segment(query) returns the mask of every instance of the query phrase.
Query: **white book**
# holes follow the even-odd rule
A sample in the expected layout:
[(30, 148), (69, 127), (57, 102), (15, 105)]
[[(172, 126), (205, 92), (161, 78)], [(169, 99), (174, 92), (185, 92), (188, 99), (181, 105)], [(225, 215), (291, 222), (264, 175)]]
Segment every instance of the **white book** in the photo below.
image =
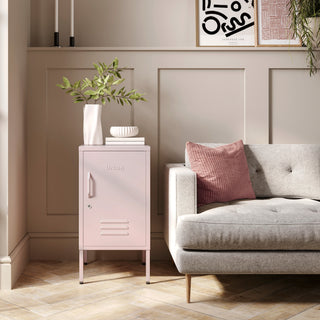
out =
[(145, 138), (143, 137), (125, 137), (121, 138), (117, 137), (106, 137), (105, 140), (105, 142), (143, 142), (143, 143), (145, 142)]
[(145, 143), (141, 141), (135, 141), (129, 142), (131, 141), (127, 142), (129, 141), (119, 142), (113, 142), (107, 141), (106, 140), (105, 145), (144, 145)]

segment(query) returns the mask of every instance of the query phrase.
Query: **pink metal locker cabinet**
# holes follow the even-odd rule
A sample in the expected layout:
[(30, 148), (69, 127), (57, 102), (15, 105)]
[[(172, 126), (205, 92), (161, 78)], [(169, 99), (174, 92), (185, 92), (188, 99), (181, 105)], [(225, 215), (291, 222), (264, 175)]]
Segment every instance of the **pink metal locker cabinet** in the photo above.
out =
[(86, 260), (86, 250), (143, 250), (146, 266), (146, 284), (150, 283), (150, 147), (143, 145), (118, 145), (114, 146), (79, 146), (79, 282), (83, 284), (83, 265)]

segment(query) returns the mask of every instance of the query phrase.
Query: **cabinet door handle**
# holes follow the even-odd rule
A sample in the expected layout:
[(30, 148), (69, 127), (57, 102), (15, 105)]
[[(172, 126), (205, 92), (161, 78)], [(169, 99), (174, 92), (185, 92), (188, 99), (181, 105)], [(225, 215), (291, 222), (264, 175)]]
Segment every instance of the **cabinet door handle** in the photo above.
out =
[(89, 199), (91, 196), (91, 173), (89, 170), (87, 177), (87, 193)]

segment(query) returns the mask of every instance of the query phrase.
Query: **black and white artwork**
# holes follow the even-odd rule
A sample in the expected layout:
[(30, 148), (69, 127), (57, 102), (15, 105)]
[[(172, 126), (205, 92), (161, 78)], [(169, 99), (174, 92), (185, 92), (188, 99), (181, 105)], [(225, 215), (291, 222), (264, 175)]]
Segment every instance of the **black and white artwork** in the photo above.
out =
[(255, 46), (254, 19), (255, 13), (254, 10), (254, 0), (237, 0), (233, 1), (223, 0), (198, 0), (198, 46)]

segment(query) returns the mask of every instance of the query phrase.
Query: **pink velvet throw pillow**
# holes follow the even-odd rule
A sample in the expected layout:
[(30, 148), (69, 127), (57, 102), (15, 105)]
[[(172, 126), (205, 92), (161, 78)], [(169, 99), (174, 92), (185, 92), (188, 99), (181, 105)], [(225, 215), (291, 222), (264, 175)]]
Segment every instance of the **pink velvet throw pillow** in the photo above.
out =
[(192, 170), (197, 174), (197, 189), (198, 207), (213, 202), (225, 202), (240, 199), (255, 199), (255, 194), (252, 187), (242, 139), (234, 143), (213, 148), (208, 147), (190, 142), (187, 142), (186, 147)]

